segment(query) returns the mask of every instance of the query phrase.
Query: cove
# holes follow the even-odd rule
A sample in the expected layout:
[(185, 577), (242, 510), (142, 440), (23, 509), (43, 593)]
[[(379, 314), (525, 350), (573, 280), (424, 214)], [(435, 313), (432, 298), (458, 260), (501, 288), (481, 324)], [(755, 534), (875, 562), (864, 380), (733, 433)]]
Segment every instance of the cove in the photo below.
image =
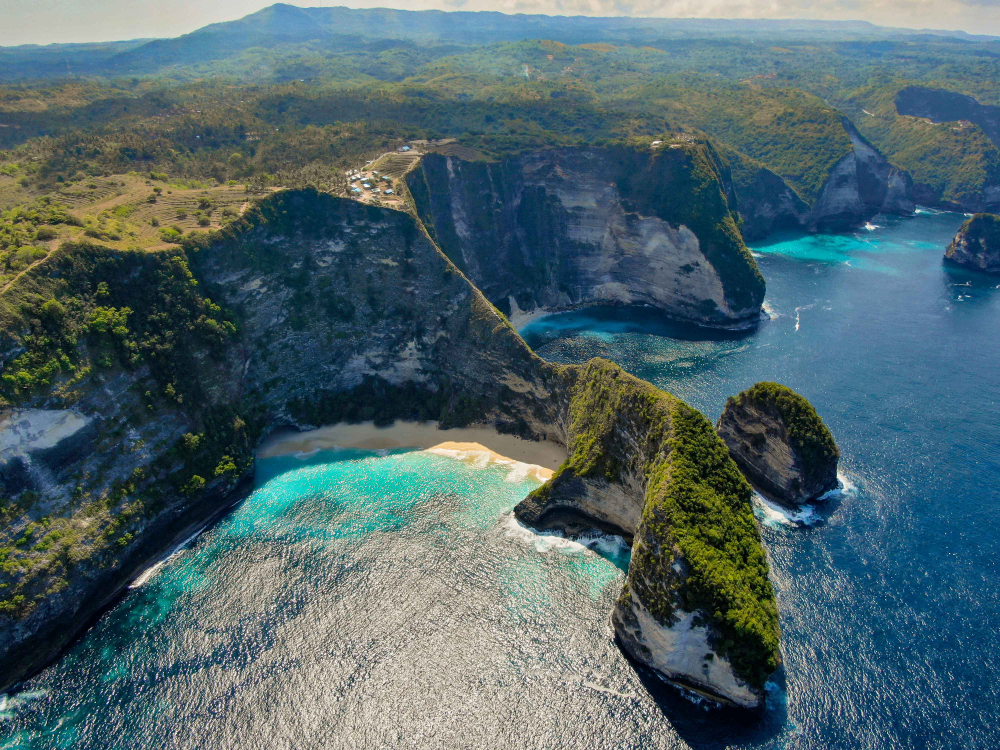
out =
[(798, 523), (759, 509), (781, 607), (785, 668), (771, 687), (768, 710), (756, 719), (706, 711), (632, 666), (612, 643), (608, 616), (628, 558), (610, 539), (592, 540), (601, 554), (555, 537), (540, 537), (510, 524), (509, 510), (538, 483), (496, 465), (478, 467), (423, 452), (320, 451), (307, 458), (283, 456), (260, 461), (256, 493), (107, 614), (64, 658), (4, 701), (0, 745), (4, 748), (140, 748), (165, 746), (264, 747), (802, 747), (995, 746), (997, 715), (996, 563), (1000, 533), (990, 500), (998, 479), (1000, 388), (995, 377), (1000, 311), (995, 280), (941, 266), (942, 249), (964, 217), (925, 212), (909, 219), (878, 217), (870, 230), (835, 236), (785, 236), (753, 248), (768, 283), (769, 320), (754, 332), (720, 333), (667, 321), (640, 310), (591, 309), (535, 320), (522, 332), (543, 357), (567, 363), (605, 355), (717, 418), (726, 397), (761, 379), (779, 380), (810, 398), (838, 438), (848, 490)]

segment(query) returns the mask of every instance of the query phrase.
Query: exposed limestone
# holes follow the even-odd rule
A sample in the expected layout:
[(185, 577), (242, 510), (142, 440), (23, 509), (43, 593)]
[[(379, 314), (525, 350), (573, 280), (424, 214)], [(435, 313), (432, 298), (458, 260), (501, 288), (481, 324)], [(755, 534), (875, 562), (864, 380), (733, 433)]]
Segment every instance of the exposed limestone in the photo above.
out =
[(655, 153), (626, 149), (570, 148), (544, 150), (497, 163), (471, 162), (429, 153), (407, 179), (418, 214), (445, 252), (500, 310), (509, 315), (592, 304), (651, 305), (672, 316), (710, 325), (744, 325), (757, 321), (765, 285), (730, 216), (721, 164), (707, 146), (690, 145)]
[[(50, 390), (33, 393), (18, 404), (32, 426), (1, 432), (9, 449), (32, 455), (61, 449), (92, 429), (89, 452), (65, 451), (49, 487), (5, 531), (9, 539), (47, 514), (78, 535), (91, 534), (61, 563), (60, 551), (25, 546), (31, 567), (9, 579), (23, 600), (5, 600), (0, 615), (0, 687), (6, 687), (54, 657), (93, 616), (166, 548), (240, 498), (251, 485), (254, 449), (261, 438), (280, 426), (312, 427), (344, 420), (438, 419), (445, 425), (481, 424), (528, 438), (570, 446), (571, 457), (547, 487), (551, 498), (590, 495), (591, 505), (583, 510), (636, 538), (632, 565), (615, 618), (623, 644), (638, 658), (651, 646), (658, 656), (649, 664), (700, 690), (739, 705), (759, 705), (763, 681), (780, 661), (776, 605), (744, 481), (703, 415), (607, 362), (596, 361), (584, 368), (552, 365), (538, 358), (504, 319), (407, 215), (307, 191), (284, 191), (268, 197), (214, 241), (188, 250), (193, 279), (181, 251), (150, 254), (68, 247), (53, 262), (23, 277), (31, 290), (82, 289), (75, 301), (83, 321), (96, 309), (98, 283), (107, 279), (113, 305), (129, 304), (133, 319), (142, 322), (156, 298), (128, 293), (145, 278), (164, 283), (172, 300), (209, 291), (239, 325), (220, 337), (218, 322), (183, 352), (191, 402), (157, 379), (154, 363), (80, 370), (73, 381), (58, 372)], [(705, 641), (720, 658), (701, 679), (687, 667)], [(82, 331), (73, 339), (84, 362), (102, 342)], [(714, 545), (721, 537), (740, 539), (739, 558)], [(670, 629), (683, 613), (697, 613), (685, 632)], [(207, 301), (197, 296), (193, 316), (211, 312)]]
[(788, 506), (795, 507), (819, 497), (838, 486), (837, 471), (839, 452), (830, 432), (807, 400), (787, 387), (764, 381), (729, 399), (717, 425), (717, 432), (726, 444), (733, 459), (753, 486), (766, 497)]
[(15, 409), (0, 417), (0, 490), (8, 497), (25, 490), (37, 490), (55, 485), (52, 474), (67, 465), (75, 462), (88, 452), (93, 435), (91, 430), (92, 420), (73, 410)]
[(851, 122), (844, 117), (843, 124), (853, 148), (831, 170), (819, 193), (810, 206), (777, 175), (748, 157), (730, 150), (728, 154), (732, 163), (738, 210), (743, 220), (742, 231), (748, 239), (762, 238), (776, 230), (787, 228), (804, 229), (810, 231), (841, 231), (855, 227), (879, 213), (909, 214), (915, 209), (912, 179), (906, 171), (895, 167), (859, 134)]
[(764, 681), (780, 663), (777, 610), (750, 502), (751, 491), (706, 418), (670, 395), (627, 374), (611, 363), (594, 359), (571, 377), (567, 461), (547, 484), (535, 491), (514, 509), (519, 521), (535, 528), (558, 528), (573, 534), (594, 527), (632, 539), (632, 563), (611, 620), (620, 643), (635, 658), (668, 679), (721, 702), (747, 708), (762, 706)]
[(952, 263), (977, 270), (992, 273), (1000, 273), (1000, 215), (982, 213), (977, 214), (965, 221), (946, 250), (944, 259)]

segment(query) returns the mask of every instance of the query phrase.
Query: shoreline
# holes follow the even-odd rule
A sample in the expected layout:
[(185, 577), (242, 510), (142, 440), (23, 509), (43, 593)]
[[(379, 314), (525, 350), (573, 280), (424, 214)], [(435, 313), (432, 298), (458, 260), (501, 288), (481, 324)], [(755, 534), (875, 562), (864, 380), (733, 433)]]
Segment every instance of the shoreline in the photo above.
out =
[(302, 432), (287, 428), (277, 430), (262, 441), (257, 451), (257, 459), (263, 459), (292, 454), (308, 454), (316, 451), (349, 448), (370, 451), (411, 448), (474, 463), (489, 462), (526, 465), (540, 481), (547, 481), (566, 459), (566, 450), (554, 442), (525, 440), (513, 435), (503, 434), (491, 427), (474, 427), (439, 429), (436, 420), (422, 423), (397, 420), (392, 426), (376, 427), (371, 421), (354, 424), (340, 423)]

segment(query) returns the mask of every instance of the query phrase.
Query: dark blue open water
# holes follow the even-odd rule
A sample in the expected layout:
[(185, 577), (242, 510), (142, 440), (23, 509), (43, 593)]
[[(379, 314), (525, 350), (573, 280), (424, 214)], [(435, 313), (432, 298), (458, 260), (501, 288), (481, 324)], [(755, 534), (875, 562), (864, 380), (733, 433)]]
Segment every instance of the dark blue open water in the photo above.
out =
[(544, 357), (565, 362), (606, 356), (717, 417), (726, 397), (761, 379), (781, 380), (810, 398), (832, 429), (842, 450), (847, 492), (797, 525), (762, 507), (759, 513), (781, 607), (785, 671), (777, 676), (765, 714), (757, 719), (701, 709), (630, 665), (612, 643), (608, 616), (628, 555), (606, 539), (590, 548), (532, 535), (511, 524), (509, 511), (536, 483), (504, 465), (481, 468), (419, 451), (379, 456), (348, 451), (261, 461), (257, 493), (112, 610), (64, 658), (0, 705), (0, 748), (248, 748), (501, 747), (991, 748), (1000, 745), (1000, 580), (999, 576), (1000, 396), (1000, 280), (942, 267), (941, 251), (964, 217), (926, 212), (908, 219), (880, 218), (881, 227), (853, 235), (786, 238), (754, 247), (767, 282), (772, 320), (753, 333), (717, 334), (674, 324), (641, 311), (592, 310), (537, 319), (523, 333)]

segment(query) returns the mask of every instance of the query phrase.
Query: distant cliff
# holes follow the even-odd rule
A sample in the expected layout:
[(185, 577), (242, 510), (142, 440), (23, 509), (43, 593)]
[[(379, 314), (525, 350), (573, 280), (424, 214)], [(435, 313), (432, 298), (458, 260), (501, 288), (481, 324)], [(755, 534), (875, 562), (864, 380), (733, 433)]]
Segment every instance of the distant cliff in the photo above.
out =
[[(570, 446), (580, 477), (599, 472), (609, 493), (632, 497), (637, 458), (621, 448), (634, 438), (610, 427), (620, 404), (602, 405), (601, 389), (626, 382), (626, 394), (648, 394), (626, 413), (635, 437), (659, 466), (670, 447), (673, 472), (664, 492), (691, 492), (691, 502), (709, 502), (705, 515), (678, 544), (693, 570), (722, 571), (725, 579), (694, 579), (676, 590), (682, 606), (721, 613), (717, 631), (741, 646), (727, 648), (703, 685), (709, 691), (731, 663), (740, 676), (734, 703), (754, 705), (763, 674), (777, 662), (777, 623), (764, 555), (748, 510), (748, 490), (702, 415), (606, 362), (583, 368), (553, 365), (537, 357), (509, 324), (408, 215), (306, 190), (273, 193), (222, 232), (191, 241), (182, 249), (150, 253), (112, 250), (92, 245), (65, 245), (0, 296), (4, 336), (0, 343), (0, 482), (2, 486), (0, 549), (0, 690), (51, 660), (144, 566), (244, 495), (252, 485), (256, 445), (270, 430), (287, 425), (307, 427), (344, 420), (438, 419), (446, 425), (481, 423), (526, 437)], [(649, 542), (636, 557), (632, 589), (654, 617), (669, 621), (664, 599), (650, 599), (642, 585), (671, 589), (673, 548)], [(738, 525), (741, 556), (702, 568), (703, 546), (728, 534)], [(635, 527), (636, 539), (674, 539), (654, 521)], [(684, 520), (689, 500), (667, 501), (663, 512)], [(752, 615), (758, 629), (749, 634), (732, 629)]]
[(573, 531), (596, 526), (632, 539), (632, 563), (611, 620), (620, 643), (635, 658), (675, 682), (722, 702), (753, 709), (762, 706), (765, 680), (780, 664), (778, 612), (751, 504), (751, 490), (705, 417), (674, 397), (630, 375), (612, 363), (597, 359), (571, 374), (568, 431), (568, 459), (550, 481), (527, 497), (514, 509), (518, 518), (529, 526)]
[(946, 250), (944, 258), (951, 263), (991, 273), (1000, 273), (1000, 217), (994, 214), (980, 213), (966, 220)]
[(496, 162), (472, 162), (429, 153), (406, 179), (418, 216), (444, 251), (504, 314), (600, 303), (649, 304), (672, 316), (709, 325), (730, 326), (756, 322), (764, 296), (764, 281), (737, 228), (727, 199), (728, 175), (724, 163), (707, 143), (682, 141), (651, 148), (551, 148)]
[(737, 209), (742, 220), (741, 229), (746, 239), (760, 239), (777, 230), (791, 228), (812, 231), (843, 231), (860, 225), (878, 213), (912, 213), (914, 206), (912, 180), (907, 172), (895, 167), (859, 134), (851, 122), (844, 117), (842, 123), (851, 144), (849, 152), (832, 166), (826, 179), (815, 198), (808, 203), (778, 175), (749, 157), (727, 148), (726, 153), (731, 164)]

